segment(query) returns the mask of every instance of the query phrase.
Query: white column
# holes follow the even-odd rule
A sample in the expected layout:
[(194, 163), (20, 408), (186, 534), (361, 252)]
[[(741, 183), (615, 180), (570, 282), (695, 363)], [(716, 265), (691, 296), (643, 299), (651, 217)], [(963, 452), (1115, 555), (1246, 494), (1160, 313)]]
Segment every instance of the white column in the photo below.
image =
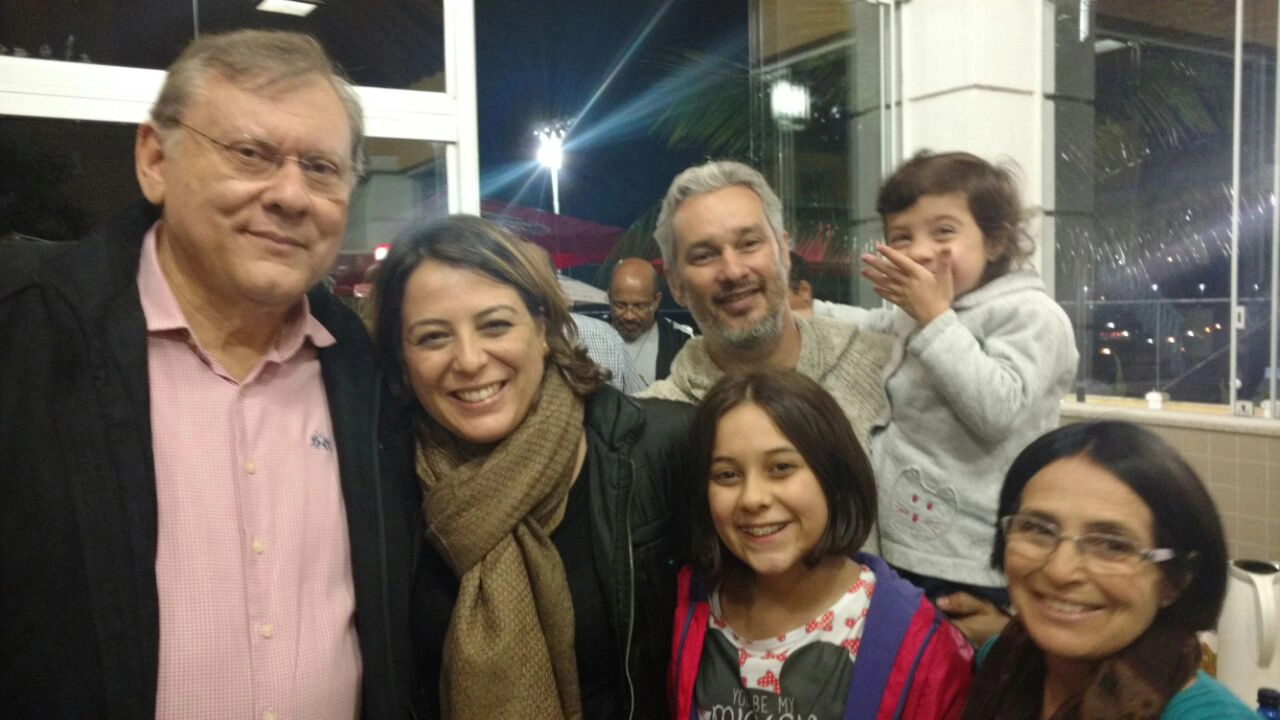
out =
[[(905, 158), (920, 150), (971, 152), (996, 163), (1016, 163), (1025, 207), (1036, 215), (1029, 226), (1037, 247), (1034, 262), (1053, 292), (1055, 226), (1059, 202), (1058, 181), (1064, 179), (1056, 161), (1055, 124), (1068, 112), (1074, 125), (1084, 123), (1092, 133), (1092, 39), (1063, 38), (1070, 33), (1080, 34), (1079, 7), (1050, 0), (912, 0), (901, 4), (902, 152)], [(1063, 171), (1073, 176), (1068, 211), (1086, 216), (1093, 212), (1089, 175)], [(1088, 48), (1077, 67), (1056, 68), (1055, 57), (1066, 39), (1069, 51)], [(1074, 160), (1086, 168), (1091, 164), (1091, 143), (1082, 143), (1078, 150), (1085, 157)], [(1073, 97), (1059, 98), (1057, 87), (1065, 77)]]

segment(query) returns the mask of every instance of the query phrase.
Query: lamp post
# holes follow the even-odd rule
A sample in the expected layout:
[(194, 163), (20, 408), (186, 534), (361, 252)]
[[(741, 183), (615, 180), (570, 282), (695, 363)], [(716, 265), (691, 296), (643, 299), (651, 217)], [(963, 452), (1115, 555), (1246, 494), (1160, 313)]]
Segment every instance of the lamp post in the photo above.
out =
[(550, 171), (552, 188), (553, 204), (553, 212), (558, 215), (560, 211), (558, 185), (558, 174), (563, 164), (563, 140), (568, 129), (568, 123), (558, 121), (547, 125), (535, 131), (534, 135), (539, 139), (539, 145), (536, 156), (538, 163)]

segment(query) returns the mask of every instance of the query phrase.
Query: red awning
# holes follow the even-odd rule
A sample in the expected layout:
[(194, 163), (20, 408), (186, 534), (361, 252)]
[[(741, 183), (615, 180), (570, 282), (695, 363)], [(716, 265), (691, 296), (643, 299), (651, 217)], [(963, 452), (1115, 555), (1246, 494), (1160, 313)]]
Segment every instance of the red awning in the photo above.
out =
[(537, 244), (547, 250), (557, 268), (568, 268), (583, 264), (604, 262), (613, 248), (615, 241), (625, 232), (622, 228), (600, 224), (571, 216), (558, 215), (540, 210), (493, 199), (481, 199), (482, 217), (502, 223), (524, 238)]

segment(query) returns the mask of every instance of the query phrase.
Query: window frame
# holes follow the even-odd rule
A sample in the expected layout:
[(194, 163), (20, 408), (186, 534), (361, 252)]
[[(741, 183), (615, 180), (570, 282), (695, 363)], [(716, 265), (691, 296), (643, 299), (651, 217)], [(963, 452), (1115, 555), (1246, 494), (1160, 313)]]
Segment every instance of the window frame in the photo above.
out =
[[(448, 205), (449, 213), (480, 213), (474, 0), (443, 0), (445, 59), (445, 93), (359, 86), (355, 88), (365, 111), (366, 137), (428, 141), (445, 144)], [(145, 121), (166, 76), (164, 70), (6, 56), (0, 56), (0, 115), (138, 124)]]

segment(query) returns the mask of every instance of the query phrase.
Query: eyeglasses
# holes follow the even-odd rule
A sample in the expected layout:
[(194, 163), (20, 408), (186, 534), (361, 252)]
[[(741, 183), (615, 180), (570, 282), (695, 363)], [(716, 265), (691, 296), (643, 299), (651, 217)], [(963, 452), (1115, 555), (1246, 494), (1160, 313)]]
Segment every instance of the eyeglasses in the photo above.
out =
[(319, 154), (300, 156), (287, 155), (274, 146), (264, 141), (245, 138), (232, 142), (222, 142), (179, 120), (179, 125), (223, 151), (234, 171), (241, 176), (250, 179), (266, 179), (280, 169), (286, 160), (294, 163), (300, 168), (306, 185), (317, 194), (333, 196), (343, 195), (350, 190), (351, 168), (347, 165)]
[(1063, 540), (1072, 540), (1087, 569), (1092, 573), (1108, 575), (1131, 575), (1141, 570), (1144, 562), (1159, 563), (1174, 559), (1177, 553), (1167, 548), (1153, 549), (1143, 548), (1134, 541), (1123, 536), (1106, 533), (1088, 533), (1078, 536), (1064, 535), (1056, 524), (1031, 515), (1013, 514), (1000, 519), (1000, 525), (1005, 535), (1006, 546), (1009, 551), (1034, 560), (1047, 560)]
[(625, 313), (629, 311), (637, 313), (643, 313), (652, 308), (656, 301), (651, 301), (632, 303), (617, 301), (611, 301), (610, 306), (613, 311), (617, 313)]

